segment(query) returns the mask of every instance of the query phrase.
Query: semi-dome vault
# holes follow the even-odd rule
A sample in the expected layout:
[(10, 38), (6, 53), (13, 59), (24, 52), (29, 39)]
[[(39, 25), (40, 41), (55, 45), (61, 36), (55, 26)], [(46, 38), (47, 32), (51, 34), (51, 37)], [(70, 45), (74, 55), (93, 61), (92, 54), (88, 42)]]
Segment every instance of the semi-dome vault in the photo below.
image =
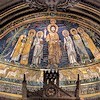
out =
[[(42, 0), (44, 1), (34, 0), (35, 1), (28, 0), (24, 1), (18, 0), (15, 2), (8, 1), (7, 8), (3, 4), (1, 7), (1, 27), (2, 25), (0, 39), (1, 39), (0, 44), (0, 48), (1, 60), (3, 60), (10, 63), (15, 63), (23, 65), (27, 65), (32, 67), (35, 65), (41, 67), (39, 68), (44, 68), (48, 65), (51, 64), (55, 65), (59, 67), (68, 66), (71, 64), (79, 65), (79, 63), (82, 64), (87, 62), (89, 63), (99, 59), (100, 57), (99, 51), (100, 47), (99, 40), (99, 11), (97, 10), (98, 6), (97, 4), (93, 9), (92, 6), (92, 2), (91, 2), (87, 0), (83, 2), (78, 0), (69, 0), (71, 1), (65, 0), (56, 0), (58, 1), (52, 0)], [(53, 25), (54, 25), (57, 31), (53, 32), (54, 36), (50, 36), (51, 32), (52, 26)], [(51, 46), (52, 38), (55, 43), (57, 39), (57, 41), (53, 46)], [(88, 7), (86, 3), (87, 1), (91, 3)], [(42, 41), (41, 47), (37, 47), (37, 46)], [(39, 39), (38, 34), (42, 34), (42, 35)], [(53, 24), (51, 22), (52, 19), (55, 20)], [(69, 32), (64, 32), (62, 31), (66, 30)], [(63, 33), (67, 34), (67, 36), (66, 37)], [(57, 46), (58, 44), (58, 48), (54, 46), (55, 45)], [(51, 27), (50, 29), (49, 29), (48, 25), (49, 26)], [(49, 37), (51, 39), (46, 39)], [(77, 43), (79, 40), (79, 44)], [(4, 1), (1, 2), (4, 3)], [(71, 45), (68, 44), (71, 43)]]
[[(43, 0), (0, 0), (0, 27), (1, 25), (0, 34), (0, 72), (1, 80), (6, 81), (12, 82), (20, 84), (24, 74), (26, 74), (27, 80), (29, 81), (28, 86), (43, 86), (42, 82), (43, 72), (42, 70), (54, 69), (56, 68), (60, 70), (60, 85), (66, 87), (66, 84), (74, 84), (77, 78), (77, 74), (80, 74), (81, 79), (84, 84), (84, 79), (88, 80), (95, 77), (99, 77), (100, 71), (100, 15), (100, 1), (98, 0)], [(17, 94), (21, 94), (21, 92), (19, 89), (19, 93), (16, 89)], [(17, 85), (18, 89), (21, 87)], [(84, 93), (82, 90), (81, 94)], [(4, 84), (2, 83), (0, 87)], [(87, 88), (86, 86), (82, 88)], [(8, 86), (10, 89), (12, 88)], [(3, 92), (3, 87), (2, 90)]]
[[(78, 65), (83, 64), (94, 62), (94, 61), (99, 60), (100, 56), (99, 51), (99, 35), (98, 33), (88, 29), (83, 26), (80, 26), (79, 24), (72, 21), (70, 19), (66, 20), (67, 14), (63, 13), (66, 17), (61, 19), (57, 19), (61, 17), (58, 17), (56, 20), (56, 14), (58, 13), (53, 13), (55, 17), (53, 17), (55, 19), (51, 19), (52, 17), (49, 17), (49, 19), (45, 19), (41, 21), (34, 20), (28, 23), (27, 21), (26, 24), (22, 22), (22, 25), (18, 26), (12, 30), (9, 28), (10, 29), (5, 36), (1, 39), (0, 44), (1, 49), (0, 47), (1, 60), (9, 63), (20, 64), (19, 66), (24, 66), (22, 65), (33, 67), (38, 66), (36, 67), (42, 68), (46, 68), (47, 66), (52, 64), (62, 68), (63, 67), (69, 66), (70, 64), (74, 65)], [(56, 23), (51, 23), (52, 20), (56, 21)], [(44, 17), (46, 15), (43, 15), (43, 19)], [(51, 14), (52, 13), (47, 13), (49, 14)], [(46, 13), (42, 13), (45, 14), (47, 14)]]

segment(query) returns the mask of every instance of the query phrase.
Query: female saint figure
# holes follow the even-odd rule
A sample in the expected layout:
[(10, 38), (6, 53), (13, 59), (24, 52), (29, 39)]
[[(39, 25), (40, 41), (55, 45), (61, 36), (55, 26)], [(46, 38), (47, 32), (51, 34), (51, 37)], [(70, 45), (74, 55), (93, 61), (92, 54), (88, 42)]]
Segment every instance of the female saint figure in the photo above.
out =
[(57, 35), (58, 30), (58, 26), (54, 23), (56, 23), (56, 20), (52, 19), (50, 20), (51, 24), (50, 23), (47, 27), (49, 34), (47, 34), (46, 39), (46, 40), (48, 43), (48, 53), (49, 51), (48, 58), (48, 63), (51, 65), (56, 65), (60, 63), (60, 61), (62, 54), (60, 46), (59, 37), (58, 33)]
[(85, 44), (86, 41), (86, 44), (91, 51), (96, 60), (100, 59), (100, 53), (94, 44), (92, 40), (89, 36), (85, 31), (83, 31), (85, 30), (80, 27), (78, 27), (77, 30), (80, 34)]
[(29, 64), (28, 63), (29, 54), (31, 46), (33, 41), (33, 37), (35, 36), (36, 32), (34, 29), (31, 29), (28, 33), (28, 34), (25, 45), (23, 49), (21, 57), (20, 64), (25, 65)]
[(11, 55), (11, 62), (14, 61), (14, 62), (18, 62), (22, 53), (24, 47), (26, 42), (26, 35), (21, 35), (18, 40), (15, 46)]
[(80, 56), (81, 62), (84, 63), (85, 63), (86, 60), (90, 61), (88, 54), (85, 48), (80, 36), (79, 35), (76, 29), (74, 28), (73, 27), (70, 31), (70, 32), (73, 36), (73, 38), (77, 52)]
[(62, 33), (62, 34), (64, 37), (64, 49), (67, 49), (68, 57), (69, 61), (71, 64), (76, 63), (77, 63), (76, 58), (76, 52), (75, 51), (73, 42), (70, 36), (69, 37), (69, 32), (67, 30), (63, 30)]
[(41, 62), (41, 60), (43, 56), (43, 38), (42, 40), (43, 36), (43, 32), (42, 31), (38, 31), (36, 34), (36, 37), (33, 44), (32, 48), (35, 47), (34, 50), (32, 62), (33, 65), (34, 63), (37, 67)]

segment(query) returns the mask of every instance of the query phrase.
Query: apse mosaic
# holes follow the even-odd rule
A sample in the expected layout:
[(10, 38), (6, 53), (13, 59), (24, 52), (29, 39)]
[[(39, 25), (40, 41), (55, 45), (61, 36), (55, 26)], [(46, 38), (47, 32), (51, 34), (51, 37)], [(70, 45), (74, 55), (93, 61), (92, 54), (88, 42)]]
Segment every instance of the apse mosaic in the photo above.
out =
[(80, 64), (90, 63), (92, 62), (100, 59), (100, 37), (98, 34), (91, 31), (87, 29), (79, 27), (79, 25), (75, 23), (67, 22), (69, 21), (50, 19), (52, 20), (46, 20), (33, 22), (24, 26), (22, 26), (13, 30), (0, 40), (0, 60), (5, 62), (17, 65), (24, 66), (41, 68), (58, 67), (60, 68), (70, 66), (68, 65), (75, 66), (76, 66)]

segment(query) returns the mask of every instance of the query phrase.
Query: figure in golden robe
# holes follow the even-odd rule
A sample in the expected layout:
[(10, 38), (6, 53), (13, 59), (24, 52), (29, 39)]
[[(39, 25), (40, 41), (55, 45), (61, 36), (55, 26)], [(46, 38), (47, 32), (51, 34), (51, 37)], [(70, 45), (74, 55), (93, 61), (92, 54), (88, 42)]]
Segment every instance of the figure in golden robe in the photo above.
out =
[(87, 47), (90, 49), (96, 60), (100, 59), (100, 53), (94, 44), (92, 40), (89, 36), (85, 31), (83, 31), (85, 30), (80, 27), (78, 27), (77, 30), (80, 34), (84, 42), (86, 42)]
[(56, 63), (56, 65), (60, 63), (60, 61), (62, 54), (60, 46), (59, 37), (58, 33), (57, 35), (58, 30), (58, 26), (54, 23), (56, 23), (56, 20), (52, 19), (50, 20), (51, 24), (50, 23), (47, 27), (49, 34), (47, 34), (46, 39), (46, 40), (48, 43), (48, 53), (49, 51), (48, 58), (48, 63), (51, 64), (55, 65)]
[(29, 54), (33, 40), (34, 35), (35, 37), (36, 31), (33, 29), (31, 29), (28, 33), (27, 39), (24, 47), (22, 53), (21, 57), (20, 64), (25, 65), (29, 64), (28, 63)]
[(20, 58), (21, 54), (26, 42), (26, 35), (21, 35), (18, 40), (15, 46), (11, 55), (11, 61), (18, 62)]
[(75, 28), (72, 28), (70, 31), (70, 32), (73, 36), (73, 39), (77, 52), (80, 56), (81, 62), (84, 63), (85, 63), (86, 60), (90, 61), (90, 59), (85, 47), (82, 41), (80, 36)]

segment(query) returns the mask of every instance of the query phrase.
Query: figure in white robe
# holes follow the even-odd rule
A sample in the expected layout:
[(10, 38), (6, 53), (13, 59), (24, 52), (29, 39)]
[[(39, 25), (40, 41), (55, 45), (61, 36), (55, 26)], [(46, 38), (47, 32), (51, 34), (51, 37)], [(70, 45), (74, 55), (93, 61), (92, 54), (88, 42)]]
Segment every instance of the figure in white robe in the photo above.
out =
[(84, 63), (88, 60), (89, 62), (90, 60), (89, 56), (85, 48), (80, 36), (75, 28), (72, 28), (70, 31), (73, 36), (73, 38), (77, 52), (80, 56), (81, 62)]
[(32, 64), (35, 64), (37, 67), (41, 62), (41, 60), (43, 56), (43, 41), (42, 36), (43, 38), (43, 32), (42, 31), (38, 31), (36, 35), (36, 39), (35, 37), (33, 45), (32, 47), (34, 47), (34, 51), (33, 55)]
[(70, 36), (69, 37), (69, 32), (67, 30), (63, 30), (62, 33), (62, 34), (64, 37), (64, 49), (67, 49), (68, 58), (70, 63), (73, 64), (73, 63), (77, 63), (76, 58), (76, 53), (74, 47), (73, 42)]

